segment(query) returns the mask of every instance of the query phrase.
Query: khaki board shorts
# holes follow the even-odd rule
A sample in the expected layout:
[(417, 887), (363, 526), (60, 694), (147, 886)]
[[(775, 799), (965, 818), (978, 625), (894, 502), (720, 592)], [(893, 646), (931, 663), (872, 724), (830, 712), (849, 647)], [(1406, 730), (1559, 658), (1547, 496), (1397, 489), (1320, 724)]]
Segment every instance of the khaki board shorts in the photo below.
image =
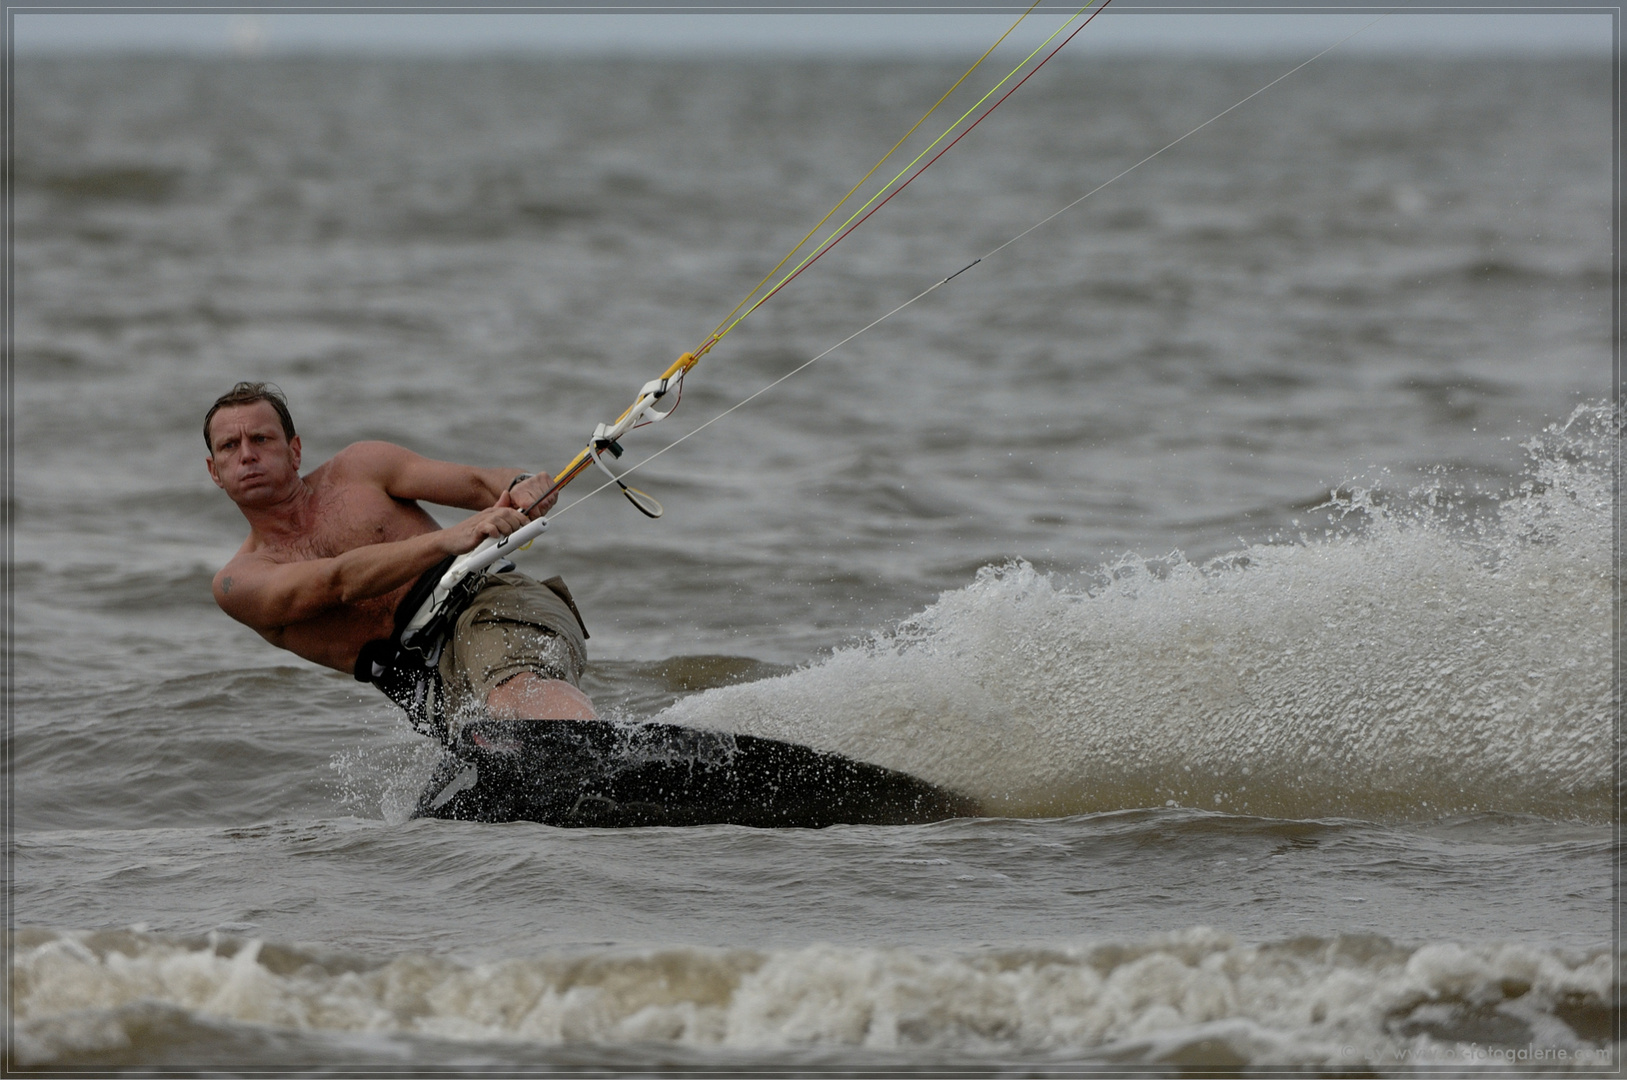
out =
[(586, 663), (585, 630), (562, 579), (555, 577), (541, 583), (521, 573), (487, 574), (486, 584), (460, 615), (439, 664), (448, 716), (455, 716), (483, 706), (490, 691), (524, 671), (578, 685)]

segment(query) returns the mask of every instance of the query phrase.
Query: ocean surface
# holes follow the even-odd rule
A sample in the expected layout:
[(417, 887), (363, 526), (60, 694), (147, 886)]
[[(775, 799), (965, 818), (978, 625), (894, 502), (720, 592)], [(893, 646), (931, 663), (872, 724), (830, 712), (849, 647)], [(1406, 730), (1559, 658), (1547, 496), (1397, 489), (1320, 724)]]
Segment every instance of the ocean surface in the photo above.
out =
[[(358, 439), (389, 439), (439, 459), (556, 470), (681, 351), (692, 348), (965, 69), (962, 62), (21, 58), (16, 65), (8, 771), (9, 1066), (38, 1071), (255, 1074), (813, 1073), (1614, 1072), (1618, 1066), (1616, 597), (1612, 558), (1619, 423), (1613, 405), (1612, 73), (1608, 62), (1347, 58), (1316, 62), (639, 469), (637, 482), (667, 507), (657, 522), (578, 480), (521, 568), (569, 581), (592, 633), (587, 687), (605, 715), (775, 736), (903, 770), (981, 799), (988, 817), (904, 828), (575, 830), (406, 819), (436, 754), (373, 689), (279, 652), (215, 609), (208, 586), (247, 528), (203, 470), (202, 413), (238, 379), (270, 379), (287, 391), (311, 465)], [(628, 437), (624, 467), (642, 460), (1281, 75), (1297, 60), (1095, 59), (1083, 36), (922, 177), (724, 340), (690, 376), (676, 416)]]

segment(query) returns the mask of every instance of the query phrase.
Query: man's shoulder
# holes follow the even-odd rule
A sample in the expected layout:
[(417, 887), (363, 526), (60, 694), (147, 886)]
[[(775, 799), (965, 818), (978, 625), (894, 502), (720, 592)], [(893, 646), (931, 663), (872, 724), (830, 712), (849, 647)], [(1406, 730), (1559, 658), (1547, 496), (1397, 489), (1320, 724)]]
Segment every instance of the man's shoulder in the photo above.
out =
[(382, 440), (364, 440), (350, 444), (334, 455), (327, 464), (343, 463), (364, 464), (378, 462), (394, 463), (417, 456), (413, 452), (402, 446)]
[(325, 481), (336, 482), (372, 482), (381, 484), (397, 471), (402, 464), (416, 455), (402, 446), (379, 440), (366, 440), (350, 444), (306, 476), (307, 482), (319, 484)]

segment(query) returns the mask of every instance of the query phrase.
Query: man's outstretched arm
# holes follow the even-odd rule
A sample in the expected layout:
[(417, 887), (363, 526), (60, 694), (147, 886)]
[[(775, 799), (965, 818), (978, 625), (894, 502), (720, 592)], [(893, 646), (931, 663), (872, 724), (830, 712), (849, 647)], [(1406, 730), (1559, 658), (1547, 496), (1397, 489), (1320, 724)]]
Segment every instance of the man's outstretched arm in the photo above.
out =
[[(472, 510), (482, 510), (496, 506), (526, 507), (546, 490), (552, 480), (544, 473), (510, 487), (526, 471), (513, 467), (479, 467), (440, 461), (424, 457), (397, 445), (384, 442), (365, 442), (351, 445), (342, 454), (346, 470), (355, 470), (381, 486), (392, 497)], [(545, 512), (553, 505), (551, 500), (533, 511), (531, 517)]]
[(524, 525), (528, 519), (513, 507), (494, 507), (480, 511), (457, 525), (399, 541), (365, 545), (332, 557), (285, 563), (272, 562), (251, 552), (238, 555), (214, 579), (213, 592), (218, 605), (230, 616), (258, 631), (271, 631), (307, 620), (331, 609), (384, 595), (408, 583), (448, 555), (467, 553), (488, 537), (503, 537)]

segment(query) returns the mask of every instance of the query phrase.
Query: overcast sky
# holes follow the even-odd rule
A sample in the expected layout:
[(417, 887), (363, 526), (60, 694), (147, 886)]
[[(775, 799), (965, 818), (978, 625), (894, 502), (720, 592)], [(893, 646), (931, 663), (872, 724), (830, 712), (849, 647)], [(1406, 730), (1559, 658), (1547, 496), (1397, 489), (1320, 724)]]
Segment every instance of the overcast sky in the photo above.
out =
[[(246, 8), (235, 13), (68, 12), (12, 8), (14, 44), (19, 53), (137, 50), (251, 55), (317, 51), (432, 55), (480, 52), (588, 53), (641, 55), (934, 53), (955, 55), (982, 50), (1007, 28), (1020, 8), (994, 13), (966, 11), (903, 13), (823, 13), (744, 10), (681, 13), (548, 11), (400, 13), (319, 12), (295, 14)], [(1609, 12), (1472, 9), (1451, 13), (1409, 11), (1392, 6), (1338, 13), (1301, 9), (1282, 13), (1108, 9), (1068, 49), (1076, 55), (1089, 51), (1271, 52), (1296, 54), (1316, 51), (1355, 33), (1341, 50), (1446, 53), (1610, 53), (1614, 31)], [(1046, 4), (1029, 17), (1022, 30), (1032, 47), (1077, 9), (1077, 5)]]

